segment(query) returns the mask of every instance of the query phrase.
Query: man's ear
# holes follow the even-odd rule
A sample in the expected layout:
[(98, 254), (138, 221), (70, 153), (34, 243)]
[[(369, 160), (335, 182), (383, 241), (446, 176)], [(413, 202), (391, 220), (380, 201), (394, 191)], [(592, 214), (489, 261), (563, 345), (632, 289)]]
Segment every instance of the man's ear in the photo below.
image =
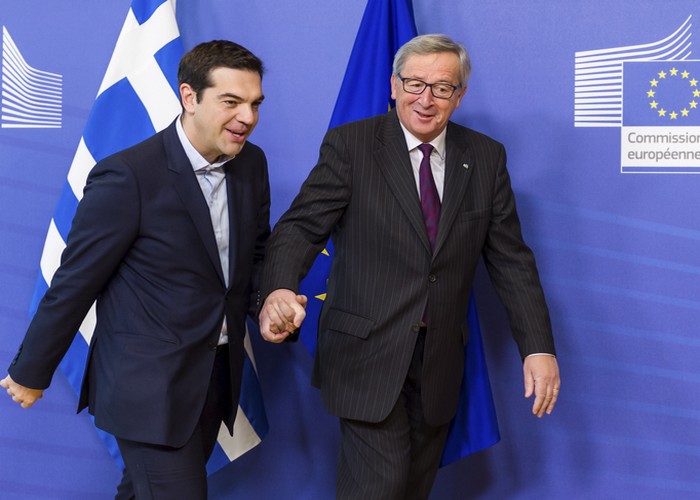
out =
[(187, 111), (192, 112), (197, 101), (197, 96), (195, 91), (190, 85), (186, 83), (182, 83), (179, 88), (180, 95), (183, 108)]
[(456, 97), (456, 101), (455, 108), (459, 108), (462, 99), (466, 93), (467, 91), (467, 87), (466, 84), (463, 88), (459, 89)]

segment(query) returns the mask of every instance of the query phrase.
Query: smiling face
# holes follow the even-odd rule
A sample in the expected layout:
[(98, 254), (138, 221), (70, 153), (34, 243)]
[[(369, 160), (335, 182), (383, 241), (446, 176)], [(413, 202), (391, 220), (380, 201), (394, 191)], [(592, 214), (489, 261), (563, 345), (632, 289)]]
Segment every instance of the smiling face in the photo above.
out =
[[(450, 99), (443, 99), (435, 98), (428, 87), (420, 94), (410, 94), (403, 90), (402, 81), (393, 74), (391, 78), (392, 97), (396, 102), (396, 108), (399, 119), (409, 132), (423, 142), (429, 142), (439, 135), (446, 126), (454, 110), (459, 107), (462, 98), (467, 90), (463, 87), (459, 88)], [(401, 71), (401, 77), (419, 79), (430, 84), (437, 83), (445, 83), (455, 86), (460, 85), (460, 66), (459, 57), (450, 51), (426, 54), (415, 54), (408, 57)]]
[(239, 153), (258, 122), (258, 111), (263, 98), (260, 75), (254, 71), (243, 70), (221, 67), (213, 69), (210, 73), (211, 86), (204, 89), (197, 95), (189, 84), (184, 83), (179, 86), (184, 110), (182, 123), (184, 131), (194, 148), (211, 164), (222, 155), (234, 156)]

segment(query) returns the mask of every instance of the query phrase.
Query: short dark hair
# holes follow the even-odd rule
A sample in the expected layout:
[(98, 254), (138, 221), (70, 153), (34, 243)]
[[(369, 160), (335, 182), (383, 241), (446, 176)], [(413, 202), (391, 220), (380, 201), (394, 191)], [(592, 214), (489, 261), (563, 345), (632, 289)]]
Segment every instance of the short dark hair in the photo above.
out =
[(186, 83), (191, 86), (198, 100), (201, 92), (206, 89), (213, 86), (210, 76), (212, 70), (222, 67), (249, 71), (258, 73), (262, 80), (264, 69), (262, 61), (246, 48), (236, 43), (225, 40), (213, 40), (199, 44), (184, 55), (180, 61), (178, 69), (178, 85)]

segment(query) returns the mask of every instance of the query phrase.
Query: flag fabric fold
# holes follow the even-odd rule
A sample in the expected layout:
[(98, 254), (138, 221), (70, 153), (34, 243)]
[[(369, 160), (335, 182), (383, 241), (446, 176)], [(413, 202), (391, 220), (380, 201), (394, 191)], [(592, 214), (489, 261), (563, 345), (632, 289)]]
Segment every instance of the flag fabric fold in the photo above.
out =
[[(394, 103), (391, 99), (390, 80), (394, 55), (399, 48), (417, 34), (411, 0), (368, 0), (329, 125), (330, 129), (350, 121), (366, 118), (386, 112)], [(500, 438), (475, 305), (472, 296), (468, 313), (470, 336), (465, 352), (465, 368), (459, 409), (451, 427), (441, 464), (445, 466), (467, 455), (486, 448), (498, 442)], [(301, 332), (301, 340), (311, 353), (315, 354), (318, 319), (325, 295), (327, 278), (330, 272), (333, 250), (330, 239), (325, 250), (315, 261), (307, 276), (301, 283), (301, 292), (309, 297), (305, 325)]]
[[(40, 265), (40, 271), (29, 314), (34, 314), (60, 263), (60, 258), (89, 172), (96, 163), (107, 156), (142, 141), (169, 125), (181, 111), (177, 83), (177, 69), (183, 50), (173, 5), (170, 0), (133, 0), (93, 106), (91, 110), (48, 230)], [(246, 354), (240, 404), (232, 438), (222, 425), (217, 446), (207, 466), (208, 473), (212, 473), (258, 444), (267, 432), (268, 426), (255, 369), (251, 344), (246, 336)], [(88, 349), (96, 321), (94, 304), (60, 365), (74, 391), (79, 394)], [(111, 456), (123, 467), (123, 463), (115, 440), (112, 436), (97, 429)]]

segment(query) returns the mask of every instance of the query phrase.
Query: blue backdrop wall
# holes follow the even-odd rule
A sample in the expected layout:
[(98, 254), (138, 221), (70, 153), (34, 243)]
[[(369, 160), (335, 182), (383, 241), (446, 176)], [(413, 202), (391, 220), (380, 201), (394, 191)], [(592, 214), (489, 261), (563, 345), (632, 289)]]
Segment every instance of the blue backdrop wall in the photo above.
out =
[[(477, 279), (476, 296), (502, 436), (498, 445), (440, 470), (432, 499), (485, 498), (700, 498), (700, 335), (700, 278), (698, 173), (700, 154), (696, 87), (700, 74), (700, 8), (696, 1), (621, 0), (588, 2), (413, 0), (418, 33), (443, 32), (467, 45), (475, 68), (468, 93), (453, 119), (504, 142), (527, 242), (534, 248), (553, 319), (564, 384), (555, 414), (540, 421), (528, 414), (531, 402), (523, 399), (521, 366), (501, 308), (482, 270)], [(0, 368), (8, 366), (28, 324), (28, 311), (47, 228), (88, 115), (131, 1), (0, 1), (0, 23), (29, 65), (64, 78), (60, 128), (0, 128)], [(211, 38), (229, 38), (249, 47), (266, 62), (265, 101), (253, 140), (265, 149), (270, 163), (274, 221), (286, 208), (317, 158), (320, 141), (326, 130), (365, 4), (338, 0), (295, 2), (219, 0), (178, 0), (177, 15), (185, 49)], [(317, 392), (309, 386), (311, 360), (301, 345), (268, 345), (254, 337), (254, 347), (271, 430), (261, 445), (211, 477), (211, 498), (332, 499), (337, 440), (337, 422), (322, 410)], [(110, 499), (120, 474), (85, 415), (75, 416), (75, 397), (60, 373), (41, 402), (30, 410), (20, 410), (5, 397), (0, 398), (0, 499)], [(687, 71), (684, 87), (671, 90), (657, 72)], [(655, 58), (662, 66), (651, 66), (635, 81), (629, 65), (638, 58)], [(646, 163), (635, 158), (636, 150), (648, 150)], [(661, 138), (685, 136), (684, 144)], [(669, 112), (662, 117), (652, 102)]]

